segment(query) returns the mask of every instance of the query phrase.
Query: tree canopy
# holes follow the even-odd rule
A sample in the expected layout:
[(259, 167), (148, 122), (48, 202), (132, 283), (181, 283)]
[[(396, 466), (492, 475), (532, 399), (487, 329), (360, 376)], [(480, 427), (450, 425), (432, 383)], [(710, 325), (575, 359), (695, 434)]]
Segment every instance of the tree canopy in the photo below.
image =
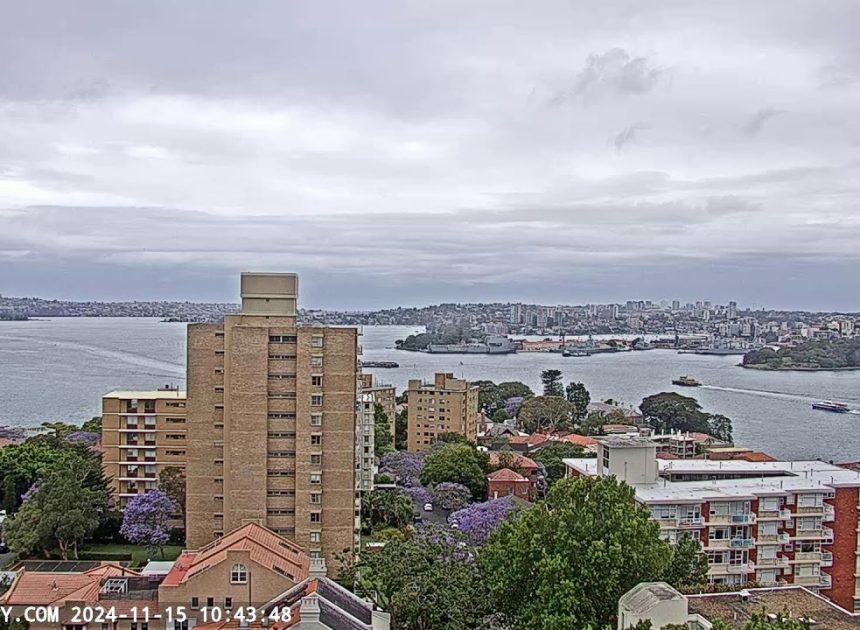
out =
[(171, 514), (178, 508), (164, 491), (155, 489), (133, 497), (128, 503), (124, 511), (123, 520), (120, 532), (129, 542), (144, 545), (150, 552), (162, 551), (164, 545), (170, 540), (170, 530), (169, 521)]
[(486, 482), (484, 461), (479, 453), (471, 445), (454, 443), (446, 445), (429, 453), (425, 458), (423, 468), (420, 473), (421, 484), (425, 486), (434, 486), (441, 483), (448, 482), (461, 484), (469, 489), (473, 498), (477, 500), (483, 498), (486, 493)]
[(367, 531), (380, 526), (402, 528), (411, 523), (413, 519), (414, 505), (411, 498), (400, 489), (390, 490), (383, 490), (377, 489), (365, 494), (362, 499), (361, 509), (363, 526)]
[(543, 387), (543, 396), (561, 397), (564, 396), (564, 388), (562, 380), (562, 372), (556, 369), (548, 369), (543, 371), (540, 376)]
[(811, 340), (792, 347), (781, 348), (777, 350), (766, 348), (749, 352), (743, 358), (743, 366), (767, 369), (790, 369), (794, 368), (819, 369), (860, 368), (860, 339), (836, 339), (834, 340)]
[(732, 442), (732, 425), (730, 420), (724, 416), (705, 413), (696, 399), (673, 392), (664, 392), (644, 398), (640, 406), (644, 419), (655, 431), (667, 433), (673, 431), (706, 433), (726, 442)]
[(391, 613), (397, 628), (404, 630), (464, 630), (481, 626), (480, 622), (488, 613), (487, 595), (478, 567), (471, 556), (446, 537), (433, 537), (417, 535), (410, 540), (388, 542), (382, 550), (373, 554), (362, 554), (356, 567), (357, 585), (360, 592), (369, 596), (378, 607)]
[(521, 430), (530, 433), (573, 428), (575, 406), (560, 396), (538, 396), (526, 400), (520, 408), (517, 417), (517, 424)]
[(547, 475), (547, 481), (550, 485), (561, 479), (565, 476), (565, 466), (562, 460), (566, 458), (579, 458), (593, 456), (593, 454), (587, 454), (583, 448), (577, 445), (564, 441), (555, 441), (546, 443), (537, 451), (530, 456), (536, 462), (544, 465)]
[(479, 557), (493, 605), (502, 613), (513, 628), (555, 630), (592, 626), (599, 628), (612, 623), (620, 596), (640, 582), (658, 580), (663, 575), (671, 557), (671, 548), (660, 538), (658, 525), (651, 520), (649, 510), (635, 503), (633, 489), (613, 477), (562, 479), (551, 488), (545, 501), (518, 513), (514, 519), (501, 525)]
[(160, 471), (158, 483), (159, 489), (162, 490), (173, 503), (176, 511), (182, 515), (183, 529), (186, 529), (185, 516), (186, 484), (186, 478), (184, 469), (174, 466), (167, 466)]
[(385, 412), (383, 406), (378, 403), (374, 403), (374, 452), (376, 457), (381, 457), (386, 454), (395, 450), (393, 444), (394, 439), (392, 435), (388, 416)]
[(575, 406), (575, 418), (579, 420), (585, 417), (588, 412), (588, 406), (591, 401), (590, 394), (584, 384), (577, 382), (572, 382), (567, 385), (565, 392), (567, 400)]
[[(506, 404), (509, 399), (514, 398), (518, 398), (523, 399), (532, 397), (534, 393), (528, 386), (523, 383), (515, 381), (497, 383), (487, 380), (480, 380), (472, 383), (479, 387), (479, 406), (491, 415), (501, 409), (506, 409)], [(515, 414), (507, 414), (511, 417)]]
[(688, 535), (684, 535), (678, 540), (677, 544), (673, 547), (672, 558), (664, 576), (664, 580), (676, 588), (684, 591), (699, 590), (703, 588), (707, 582), (708, 562), (706, 555), (699, 540)]

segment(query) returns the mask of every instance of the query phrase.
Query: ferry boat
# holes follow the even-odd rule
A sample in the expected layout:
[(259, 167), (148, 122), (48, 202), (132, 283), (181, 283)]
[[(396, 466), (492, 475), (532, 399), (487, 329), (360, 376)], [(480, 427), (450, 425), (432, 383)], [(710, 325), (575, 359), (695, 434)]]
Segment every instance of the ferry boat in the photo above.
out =
[(813, 409), (828, 411), (838, 413), (847, 413), (849, 409), (848, 405), (844, 403), (831, 401), (818, 401), (820, 402), (815, 402), (811, 405)]
[(702, 383), (695, 379), (691, 377), (687, 376), (683, 376), (672, 380), (672, 384), (675, 385), (690, 387), (697, 387), (702, 385)]

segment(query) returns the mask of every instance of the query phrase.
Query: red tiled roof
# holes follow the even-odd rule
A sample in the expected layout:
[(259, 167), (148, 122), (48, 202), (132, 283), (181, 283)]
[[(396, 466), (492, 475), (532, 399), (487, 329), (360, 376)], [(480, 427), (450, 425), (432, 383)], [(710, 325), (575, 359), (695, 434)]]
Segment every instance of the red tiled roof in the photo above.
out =
[(659, 452), (655, 455), (657, 459), (670, 460), (676, 460), (680, 458), (676, 455), (668, 452)]
[(105, 563), (88, 571), (79, 573), (41, 572), (23, 570), (18, 575), (8, 590), (0, 599), (5, 605), (60, 605), (65, 601), (96, 602), (98, 598), (101, 578), (111, 576), (139, 576), (136, 572), (111, 563)]
[(777, 461), (775, 458), (765, 453), (757, 451), (752, 451), (747, 453), (742, 453), (737, 456), (736, 459), (742, 460), (750, 462), (764, 462)]
[(299, 582), (307, 577), (310, 559), (301, 547), (256, 523), (247, 523), (195, 552), (183, 552), (163, 581), (162, 586), (177, 586), (196, 574), (225, 560), (229, 551), (236, 550), (248, 551), (251, 559), (272, 570), (281, 569), (291, 574), (293, 582)]
[(597, 440), (588, 436), (579, 435), (579, 434), (572, 433), (559, 438), (559, 440), (569, 442), (581, 446), (586, 447), (595, 446), (599, 443)]
[(508, 468), (504, 468), (490, 473), (486, 478), (491, 481), (520, 482), (524, 482), (528, 483), (528, 479), (527, 479), (518, 473)]
[[(532, 459), (517, 453), (511, 453), (513, 466), (523, 470), (537, 470), (539, 467)], [(501, 452), (494, 451), (489, 453), (489, 457), (491, 465), (498, 465), (500, 462)]]

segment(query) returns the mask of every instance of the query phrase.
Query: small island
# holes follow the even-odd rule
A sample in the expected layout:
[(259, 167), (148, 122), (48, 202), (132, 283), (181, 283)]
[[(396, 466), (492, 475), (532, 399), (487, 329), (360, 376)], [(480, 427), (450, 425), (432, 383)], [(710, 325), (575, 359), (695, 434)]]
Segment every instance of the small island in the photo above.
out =
[(776, 349), (767, 347), (744, 354), (742, 365), (746, 368), (766, 370), (822, 371), (860, 370), (860, 339), (837, 339), (835, 340), (818, 340), (805, 342), (795, 346)]
[(29, 321), (29, 317), (25, 314), (18, 313), (14, 313), (0, 312), (0, 321)]

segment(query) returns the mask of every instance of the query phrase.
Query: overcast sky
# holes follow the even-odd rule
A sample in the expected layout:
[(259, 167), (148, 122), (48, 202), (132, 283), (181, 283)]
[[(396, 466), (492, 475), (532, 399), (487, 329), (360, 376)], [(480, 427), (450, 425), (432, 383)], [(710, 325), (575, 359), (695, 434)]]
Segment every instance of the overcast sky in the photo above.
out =
[(240, 270), (298, 271), (302, 276), (300, 303), (308, 307), (358, 308), (485, 300), (579, 303), (643, 298), (736, 300), (750, 306), (860, 309), (860, 7), (856, 0), (531, 2), (513, 1), (171, 1), (115, 2), (0, 0), (0, 293), (64, 298), (236, 300)]

